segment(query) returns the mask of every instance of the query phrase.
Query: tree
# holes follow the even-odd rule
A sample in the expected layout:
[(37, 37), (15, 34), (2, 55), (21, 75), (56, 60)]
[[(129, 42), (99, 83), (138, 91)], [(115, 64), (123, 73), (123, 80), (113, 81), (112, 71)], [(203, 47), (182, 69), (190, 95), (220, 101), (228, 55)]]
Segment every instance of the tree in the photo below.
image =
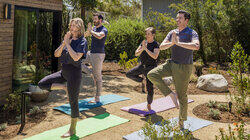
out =
[(245, 53), (241, 45), (238, 41), (234, 46), (234, 47), (231, 53), (231, 57), (232, 63), (230, 63), (230, 68), (229, 73), (232, 77), (233, 87), (239, 92), (237, 92), (233, 94), (230, 93), (231, 100), (234, 104), (235, 102), (235, 107), (237, 111), (237, 113), (241, 115), (243, 112), (245, 116), (246, 115), (250, 112), (249, 111), (250, 104), (247, 99), (249, 92), (250, 87), (249, 80), (249, 75), (248, 68), (250, 60), (250, 57), (246, 54)]
[(116, 18), (121, 16), (130, 17), (134, 17), (139, 18), (141, 15), (141, 4), (142, 6), (141, 0), (98, 0), (100, 1), (99, 4), (96, 9), (99, 11), (107, 12), (110, 19), (112, 18)]
[(86, 18), (86, 10), (94, 9), (99, 3), (98, 0), (63, 0), (73, 6), (75, 9), (80, 9), (81, 13), (81, 17), (84, 21), (86, 20), (85, 16)]

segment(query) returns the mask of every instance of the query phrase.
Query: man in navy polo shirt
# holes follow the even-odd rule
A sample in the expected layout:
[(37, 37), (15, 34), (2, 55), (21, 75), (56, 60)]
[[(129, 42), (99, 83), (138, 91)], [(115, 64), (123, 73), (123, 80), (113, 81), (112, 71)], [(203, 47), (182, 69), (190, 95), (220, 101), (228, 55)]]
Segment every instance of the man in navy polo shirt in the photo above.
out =
[(92, 72), (94, 79), (94, 80), (96, 87), (96, 93), (95, 100), (89, 102), (95, 103), (100, 101), (99, 96), (101, 95), (102, 85), (102, 65), (105, 58), (105, 43), (108, 32), (108, 31), (102, 24), (103, 20), (103, 16), (101, 14), (97, 13), (96, 12), (93, 16), (93, 21), (94, 25), (93, 29), (91, 23), (88, 23), (88, 27), (87, 31), (91, 36), (92, 41), (91, 44), (91, 49), (88, 57), (89, 57), (91, 65), (92, 65)]
[[(162, 93), (166, 96), (169, 94), (177, 108), (178, 106), (177, 97), (180, 105), (179, 116), (179, 124), (180, 128), (184, 129), (184, 121), (187, 120), (187, 103), (188, 99), (186, 93), (189, 82), (190, 76), (192, 72), (193, 64), (193, 50), (199, 50), (199, 41), (198, 34), (187, 26), (189, 21), (191, 17), (189, 13), (183, 10), (179, 10), (177, 14), (176, 20), (178, 28), (173, 30), (169, 32), (165, 39), (160, 46), (160, 50), (164, 50), (170, 48), (171, 48), (171, 59), (164, 63), (165, 64), (160, 65), (149, 72), (147, 76), (150, 81), (159, 88)], [(177, 93), (173, 92), (168, 86), (166, 86), (162, 78), (168, 76), (172, 76), (174, 81), (175, 89)]]

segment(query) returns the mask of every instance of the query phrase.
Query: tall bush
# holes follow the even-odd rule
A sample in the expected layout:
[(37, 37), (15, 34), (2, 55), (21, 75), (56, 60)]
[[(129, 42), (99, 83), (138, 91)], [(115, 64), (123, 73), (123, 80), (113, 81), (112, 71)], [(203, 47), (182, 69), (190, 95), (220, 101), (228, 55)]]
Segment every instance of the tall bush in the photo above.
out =
[(115, 19), (110, 21), (110, 24), (104, 25), (106, 26), (108, 30), (108, 34), (107, 39), (105, 44), (106, 58), (104, 59), (111, 60), (119, 60), (119, 54), (123, 52), (123, 51), (127, 52), (128, 56), (129, 59), (135, 57), (134, 54), (135, 51), (145, 37), (145, 32), (144, 30), (146, 29), (147, 25), (146, 23), (140, 20), (138, 20), (127, 18), (118, 18), (120, 19)]
[(250, 57), (247, 56), (244, 51), (242, 47), (239, 43), (237, 43), (234, 45), (234, 49), (232, 51), (231, 55), (232, 63), (230, 63), (230, 68), (229, 72), (232, 77), (233, 85), (237, 91), (233, 94), (230, 94), (231, 98), (231, 99), (235, 105), (238, 114), (242, 114), (243, 113), (247, 114), (249, 110), (250, 104), (248, 100), (249, 92), (250, 89), (249, 78), (248, 68), (250, 60)]
[[(148, 24), (148, 26), (151, 26), (157, 29), (157, 34), (156, 32), (155, 40), (160, 44), (161, 44), (163, 40), (164, 40), (168, 33), (169, 32), (177, 27), (176, 22), (174, 18), (169, 15), (171, 14), (156, 12), (158, 11), (149, 11), (145, 20)], [(169, 59), (170, 57), (170, 49), (166, 49), (168, 50), (160, 51), (159, 58), (161, 60)]]

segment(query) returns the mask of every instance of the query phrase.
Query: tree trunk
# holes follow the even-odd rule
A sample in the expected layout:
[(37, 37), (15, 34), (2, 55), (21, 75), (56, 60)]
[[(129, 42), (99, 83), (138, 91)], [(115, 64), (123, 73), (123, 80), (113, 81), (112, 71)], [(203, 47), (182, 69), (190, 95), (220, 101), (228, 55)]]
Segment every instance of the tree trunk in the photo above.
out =
[(206, 65), (207, 67), (207, 62), (205, 53), (203, 45), (202, 35), (202, 31), (200, 26), (198, 22), (197, 29), (197, 30), (200, 40), (199, 38), (200, 44), (200, 51), (199, 49), (201, 56), (202, 60), (205, 66)]
[(85, 20), (85, 16), (86, 18), (85, 11), (86, 13), (85, 8), (84, 6), (83, 6), (81, 6), (81, 17), (84, 22)]

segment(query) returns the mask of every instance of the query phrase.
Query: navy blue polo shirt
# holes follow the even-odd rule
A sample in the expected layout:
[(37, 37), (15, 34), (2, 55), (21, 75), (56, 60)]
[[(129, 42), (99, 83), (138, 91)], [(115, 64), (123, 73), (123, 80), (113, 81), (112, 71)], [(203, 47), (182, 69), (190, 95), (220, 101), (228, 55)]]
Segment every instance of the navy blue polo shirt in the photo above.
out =
[[(174, 44), (171, 48), (171, 60), (176, 63), (179, 64), (193, 64), (193, 50), (191, 50), (175, 45)], [(172, 35), (175, 30), (177, 36), (179, 37), (179, 41), (187, 43), (192, 42), (192, 40), (199, 40), (197, 32), (188, 27), (186, 27), (186, 28), (181, 31), (180, 31), (177, 29), (175, 29), (169, 32), (165, 40), (167, 40), (171, 42), (172, 38)]]
[(95, 37), (92, 35), (91, 38), (92, 39), (91, 46), (91, 51), (89, 52), (94, 53), (105, 53), (104, 47), (105, 49), (105, 43), (108, 32), (108, 31), (104, 26), (100, 26), (99, 28), (94, 27), (93, 30), (95, 32), (104, 32), (105, 36), (101, 39), (99, 39)]
[[(83, 57), (86, 56), (87, 50), (87, 40), (82, 36), (76, 40), (72, 40), (70, 44), (70, 45), (75, 52), (79, 53), (83, 53)], [(81, 68), (81, 59), (77, 60), (79, 61), (74, 61), (72, 57), (70, 55), (67, 48), (65, 47), (67, 46), (65, 46), (59, 59), (62, 64), (71, 64), (77, 67)]]

